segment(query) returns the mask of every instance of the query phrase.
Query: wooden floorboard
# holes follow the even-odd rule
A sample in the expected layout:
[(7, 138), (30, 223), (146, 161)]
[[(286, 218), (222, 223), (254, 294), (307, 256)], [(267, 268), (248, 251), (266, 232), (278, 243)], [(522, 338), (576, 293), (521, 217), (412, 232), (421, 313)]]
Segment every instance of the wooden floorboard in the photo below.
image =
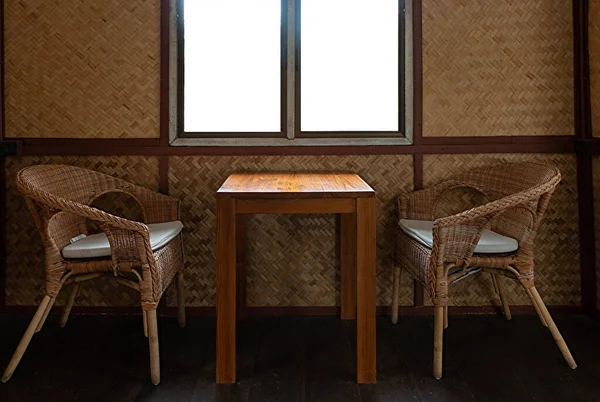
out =
[[(538, 400), (548, 401), (552, 400), (576, 402), (581, 401), (591, 401), (570, 375), (572, 371), (566, 364), (548, 329), (535, 320), (524, 320), (520, 317), (516, 317), (510, 322), (505, 322), (498, 325), (500, 333), (505, 334), (510, 331), (505, 328), (509, 326), (514, 326), (522, 331), (520, 342), (513, 342), (511, 347), (506, 349), (503, 355), (509, 363), (508, 367), (527, 389), (530, 394)], [(551, 377), (553, 381), (546, 381)], [(575, 358), (579, 354), (574, 354)]]
[[(377, 321), (377, 328), (378, 340), (381, 340), (377, 344), (377, 363), (378, 383), (375, 385), (363, 385), (359, 387), (360, 394), (363, 402), (377, 401), (379, 402), (405, 400), (405, 401), (418, 400), (417, 387), (413, 379), (410, 375), (406, 361), (401, 356), (395, 340), (390, 321), (386, 319), (381, 319)], [(350, 345), (355, 345), (353, 340)]]
[(578, 316), (573, 317), (566, 317), (560, 320), (557, 320), (557, 324), (570, 348), (575, 359), (579, 366), (576, 370), (566, 370), (566, 374), (572, 378), (577, 387), (587, 396), (589, 400), (595, 401), (600, 400), (600, 348), (598, 345), (598, 334), (600, 330), (600, 322), (593, 320), (583, 320)]
[[(385, 316), (377, 319), (377, 358), (378, 384), (358, 386), (355, 381), (356, 351), (356, 321), (342, 321), (334, 317), (254, 317), (239, 320), (237, 338), (237, 384), (215, 386), (215, 320), (209, 317), (189, 318), (186, 329), (179, 329), (175, 318), (159, 318), (159, 336), (161, 347), (161, 384), (156, 387), (150, 383), (147, 339), (143, 335), (141, 318), (134, 316), (72, 316), (65, 329), (58, 328), (58, 317), (51, 316), (42, 331), (36, 335), (12, 379), (6, 384), (0, 384), (0, 401), (106, 401), (267, 402), (342, 401), (346, 402), (431, 401), (600, 401), (600, 323), (582, 315), (556, 316), (556, 321), (579, 365), (577, 370), (568, 369), (548, 330), (533, 316), (515, 316), (511, 322), (500, 316), (452, 316), (444, 337), (444, 377), (439, 381), (432, 378), (432, 318), (423, 316), (403, 317), (393, 326)], [(0, 365), (6, 365), (28, 323), (28, 316), (2, 316), (0, 320)]]
[(356, 380), (355, 362), (348, 340), (345, 321), (334, 318), (306, 318), (305, 323), (306, 328), (305, 345), (305, 363), (304, 367), (305, 381), (305, 398), (307, 402), (343, 401), (352, 402), (361, 400)]
[(463, 382), (461, 374), (450, 364), (446, 364), (443, 380), (439, 381), (432, 378), (433, 344), (433, 330), (426, 316), (418, 319), (401, 319), (397, 324), (392, 326), (394, 336), (393, 338), (399, 351), (399, 355), (407, 365), (407, 371), (415, 386), (419, 400), (426, 401), (466, 401), (473, 400), (470, 389)]
[[(161, 365), (161, 382), (159, 387), (154, 386), (148, 381), (144, 381), (142, 388), (136, 399), (137, 401), (158, 402), (173, 400), (189, 401), (192, 397), (199, 378), (202, 378), (203, 368), (209, 365), (214, 353), (214, 340), (215, 328), (212, 322), (204, 320), (188, 320), (186, 328), (180, 329), (175, 319), (164, 319), (160, 321), (159, 334)], [(214, 371), (206, 376), (207, 380), (214, 375)]]
[(265, 326), (265, 333), (261, 340), (258, 356), (255, 365), (250, 388), (249, 401), (254, 402), (288, 401), (295, 402), (304, 401), (304, 354), (305, 320), (301, 317), (282, 317), (273, 319)]
[(493, 317), (483, 317), (475, 322), (468, 322), (469, 317), (450, 317), (449, 328), (445, 330), (444, 354), (445, 372), (442, 382), (448, 381), (452, 378), (461, 378), (463, 387), (468, 388), (473, 399), (479, 401), (526, 401), (532, 399), (527, 389), (513, 373), (510, 367), (512, 363), (507, 357), (501, 357), (513, 346), (510, 339), (507, 344), (501, 334), (490, 321), (505, 324), (505, 319), (499, 315)]

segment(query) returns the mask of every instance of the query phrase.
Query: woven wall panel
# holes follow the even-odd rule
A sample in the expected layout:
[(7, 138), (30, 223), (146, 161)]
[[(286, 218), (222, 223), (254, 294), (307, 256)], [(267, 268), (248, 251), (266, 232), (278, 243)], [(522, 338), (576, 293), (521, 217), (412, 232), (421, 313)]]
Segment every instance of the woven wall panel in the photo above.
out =
[(600, 2), (592, 0), (589, 4), (589, 45), (590, 80), (591, 90), (592, 112), (593, 133), (595, 137), (600, 137)]
[(108, 0), (99, 2), (75, 0), (6, 0), (4, 4), (5, 61), (6, 133), (7, 137), (88, 138), (136, 138), (159, 137), (159, 118), (160, 0), (133, 1)]
[[(491, 154), (489, 155), (426, 155), (424, 159), (424, 185), (429, 186), (469, 169), (499, 163), (525, 161), (554, 164), (561, 170), (562, 180), (552, 198), (537, 236), (535, 245), (536, 259), (536, 285), (547, 305), (559, 305), (580, 306), (580, 273), (578, 217), (576, 159), (574, 155), (512, 154)], [(462, 281), (451, 287), (451, 302), (455, 305), (470, 306), (485, 305), (498, 302), (491, 285), (491, 281), (488, 275), (477, 275)], [(505, 280), (511, 304), (527, 305), (531, 303), (524, 292), (514, 281)]]
[[(36, 164), (69, 164), (100, 171), (147, 187), (154, 190), (158, 190), (158, 159), (153, 157), (17, 157), (7, 159), (7, 276), (6, 289), (8, 305), (25, 305), (29, 306), (39, 303), (44, 294), (44, 253), (41, 240), (30, 214), (15, 186), (15, 176), (21, 168)], [(111, 306), (134, 305), (139, 303), (139, 294), (131, 289), (103, 279), (83, 283), (75, 305), (84, 306)], [(130, 199), (117, 196), (112, 198), (104, 197), (95, 204), (109, 211), (119, 213), (125, 216), (135, 218), (140, 216), (139, 206)], [(67, 295), (62, 293), (56, 303), (61, 304)]]
[(445, 137), (472, 136), (503, 136), (568, 135), (574, 132), (573, 58), (572, 43), (572, 2), (568, 0), (468, 0), (424, 0), (423, 5), (423, 63), (424, 135)]
[[(378, 304), (388, 304), (391, 296), (391, 283), (394, 227), (397, 222), (395, 200), (400, 193), (413, 190), (412, 156), (264, 156), (256, 157), (170, 157), (170, 194), (182, 200), (182, 217), (185, 225), (187, 306), (210, 306), (215, 304), (215, 192), (230, 173), (237, 171), (349, 171), (359, 173), (377, 192), (378, 231), (378, 249), (377, 290)], [(332, 215), (262, 215), (248, 217), (248, 305), (253, 306), (330, 306), (339, 304), (339, 267), (336, 234), (336, 218)], [(402, 305), (412, 305), (412, 283), (405, 277), (402, 293)]]

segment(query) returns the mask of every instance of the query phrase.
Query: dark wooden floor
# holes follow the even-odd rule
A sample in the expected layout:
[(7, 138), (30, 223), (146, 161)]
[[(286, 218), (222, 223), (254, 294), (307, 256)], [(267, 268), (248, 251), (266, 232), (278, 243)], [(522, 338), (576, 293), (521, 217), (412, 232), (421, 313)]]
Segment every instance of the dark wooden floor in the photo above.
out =
[[(0, 401), (311, 401), (516, 401), (527, 400), (550, 401), (600, 401), (600, 323), (583, 316), (558, 317), (557, 321), (580, 367), (576, 370), (570, 370), (564, 362), (549, 333), (534, 316), (517, 316), (509, 323), (500, 316), (450, 316), (450, 326), (445, 335), (445, 370), (443, 380), (437, 381), (431, 377), (432, 343), (432, 320), (427, 317), (406, 317), (393, 327), (385, 316), (378, 319), (378, 385), (358, 387), (355, 383), (354, 323), (341, 321), (335, 318), (267, 317), (239, 321), (238, 342), (238, 384), (231, 386), (214, 386), (215, 356), (215, 323), (213, 318), (191, 318), (185, 330), (178, 329), (175, 318), (162, 318), (159, 323), (161, 341), (162, 381), (158, 387), (152, 386), (149, 378), (147, 341), (142, 335), (141, 317), (107, 317), (73, 316), (65, 329), (58, 328), (57, 317), (51, 317), (42, 332), (35, 336), (23, 360), (9, 383), (0, 385)], [(0, 322), (0, 365), (6, 365), (28, 321), (23, 317), (1, 317)]]

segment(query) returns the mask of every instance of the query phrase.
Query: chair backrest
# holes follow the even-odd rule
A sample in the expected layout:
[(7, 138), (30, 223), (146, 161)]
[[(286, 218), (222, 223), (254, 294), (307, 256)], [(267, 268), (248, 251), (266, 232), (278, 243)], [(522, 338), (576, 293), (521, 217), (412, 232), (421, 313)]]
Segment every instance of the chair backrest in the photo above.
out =
[(554, 166), (531, 163), (508, 163), (475, 169), (457, 177), (456, 180), (484, 195), (489, 201), (493, 201), (516, 194), (521, 193), (529, 200), (511, 206), (494, 220), (492, 224), (493, 230), (504, 235), (517, 239), (522, 247), (533, 246), (533, 242), (537, 229), (552, 195), (561, 178), (560, 171)]
[(23, 194), (31, 198), (38, 200), (42, 194), (48, 194), (56, 198), (76, 202), (87, 206), (102, 194), (130, 186), (129, 182), (98, 172), (73, 166), (59, 165), (36, 165), (22, 169), (17, 176), (17, 186)]
[(22, 169), (17, 176), (17, 186), (20, 192), (26, 197), (28, 206), (33, 216), (34, 221), (41, 235), (46, 248), (52, 248), (56, 254), (69, 243), (70, 239), (80, 234), (87, 234), (86, 222), (85, 218), (72, 213), (61, 211), (61, 205), (65, 202), (73, 202), (87, 206), (93, 203), (95, 199), (107, 193), (113, 192), (126, 191), (131, 184), (123, 180), (98, 172), (73, 166), (59, 165), (35, 165)]
[(560, 180), (560, 171), (554, 166), (531, 163), (505, 163), (507, 164), (494, 165), (472, 170), (456, 178), (463, 182), (485, 194), (490, 201), (496, 200), (513, 194), (529, 190), (534, 191), (538, 186), (547, 187), (553, 190)]

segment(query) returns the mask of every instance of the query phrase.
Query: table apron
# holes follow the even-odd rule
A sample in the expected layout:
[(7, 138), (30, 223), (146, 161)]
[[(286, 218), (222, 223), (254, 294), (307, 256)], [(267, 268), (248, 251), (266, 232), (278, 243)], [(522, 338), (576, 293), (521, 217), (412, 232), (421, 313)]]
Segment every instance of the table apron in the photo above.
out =
[(318, 199), (236, 199), (236, 205), (235, 210), (236, 214), (305, 214), (356, 213), (356, 198), (320, 198)]

